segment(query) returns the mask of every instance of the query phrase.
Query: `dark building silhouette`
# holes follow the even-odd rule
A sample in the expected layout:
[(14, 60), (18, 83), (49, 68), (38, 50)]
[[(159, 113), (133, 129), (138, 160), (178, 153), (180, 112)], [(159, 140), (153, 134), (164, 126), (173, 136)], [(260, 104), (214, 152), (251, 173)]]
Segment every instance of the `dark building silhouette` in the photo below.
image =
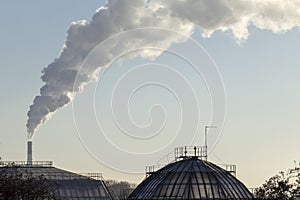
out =
[(79, 199), (107, 200), (111, 200), (110, 194), (102, 178), (101, 174), (94, 173), (86, 174), (78, 174), (64, 170), (56, 168), (52, 166), (52, 162), (45, 161), (15, 162), (0, 162), (0, 168), (1, 172), (8, 173), (13, 173), (18, 172), (24, 175), (31, 173), (33, 177), (38, 177), (42, 175), (48, 181), (57, 185), (53, 189), (53, 193), (57, 199), (70, 199), (74, 200)]

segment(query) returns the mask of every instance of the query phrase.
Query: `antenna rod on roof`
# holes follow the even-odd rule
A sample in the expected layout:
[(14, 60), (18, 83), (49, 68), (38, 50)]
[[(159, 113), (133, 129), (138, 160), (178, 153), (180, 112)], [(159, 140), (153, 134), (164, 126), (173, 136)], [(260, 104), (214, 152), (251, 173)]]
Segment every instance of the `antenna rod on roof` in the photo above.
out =
[(207, 151), (208, 151), (207, 136), (207, 130), (210, 128), (218, 128), (215, 126), (206, 125), (205, 128), (205, 146), (206, 154), (207, 155), (206, 158), (207, 161), (208, 153)]

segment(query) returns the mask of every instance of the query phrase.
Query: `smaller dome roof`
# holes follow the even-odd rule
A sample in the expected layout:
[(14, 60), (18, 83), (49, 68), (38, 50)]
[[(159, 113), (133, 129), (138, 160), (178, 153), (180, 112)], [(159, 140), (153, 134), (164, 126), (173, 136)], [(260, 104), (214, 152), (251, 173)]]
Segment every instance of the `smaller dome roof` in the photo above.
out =
[(61, 169), (52, 166), (52, 162), (44, 162), (36, 161), (29, 164), (26, 162), (4, 162), (0, 163), (0, 173), (11, 174), (17, 172), (24, 174), (32, 174), (33, 177), (38, 177), (42, 175), (45, 178), (49, 181), (58, 185), (54, 189), (53, 194), (59, 199), (92, 199), (111, 200), (110, 194), (100, 174), (95, 173), (83, 175), (71, 172)]
[(205, 199), (253, 199), (253, 196), (245, 186), (229, 172), (221, 168), (210, 162), (201, 160), (196, 157), (193, 157), (170, 164), (155, 172), (143, 181), (131, 194), (127, 199)]

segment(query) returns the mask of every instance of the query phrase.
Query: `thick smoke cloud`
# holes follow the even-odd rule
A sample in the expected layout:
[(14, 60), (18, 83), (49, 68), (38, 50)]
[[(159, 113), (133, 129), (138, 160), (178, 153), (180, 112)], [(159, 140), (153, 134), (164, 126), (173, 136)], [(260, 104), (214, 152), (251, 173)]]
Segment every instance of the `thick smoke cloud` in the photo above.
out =
[[(186, 35), (191, 35), (195, 27), (200, 27), (203, 36), (208, 37), (216, 31), (228, 31), (239, 42), (247, 39), (249, 35), (248, 28), (250, 24), (261, 29), (267, 29), (277, 33), (281, 33), (300, 26), (300, 0), (211, 0), (153, 0), (147, 3), (147, 0), (109, 0), (106, 7), (99, 8), (90, 21), (80, 21), (72, 23), (68, 31), (66, 40), (59, 58), (44, 68), (42, 78), (45, 84), (40, 90), (40, 95), (36, 96), (28, 112), (27, 130), (30, 139), (37, 128), (53, 115), (55, 111), (71, 102), (74, 97), (83, 87), (87, 83), (95, 79), (95, 76), (101, 67), (105, 67), (114, 57), (115, 54), (128, 48), (131, 49), (142, 44), (146, 46), (154, 46), (159, 43), (161, 47), (168, 48), (173, 42), (183, 42), (177, 35), (175, 36), (162, 34), (158, 35), (150, 34), (144, 31), (142, 35), (137, 35), (125, 41), (117, 41), (107, 49), (101, 52), (102, 63), (95, 65), (88, 66), (79, 72), (79, 68), (84, 60), (93, 49), (100, 43), (108, 38), (121, 32), (137, 28), (150, 27), (160, 27), (174, 30)], [(162, 52), (141, 51), (136, 55), (148, 58), (154, 58)], [(76, 76), (78, 81), (74, 85)]]
[(165, 0), (167, 1), (162, 1), (166, 7), (172, 10), (173, 15), (183, 20), (187, 20), (198, 26), (202, 29), (203, 36), (209, 37), (214, 32), (218, 30), (223, 31), (230, 31), (235, 39), (242, 41), (247, 39), (249, 35), (248, 28), (250, 24), (260, 29), (265, 29), (273, 31), (275, 33), (279, 33), (287, 31), (295, 27), (299, 27), (300, 23), (300, 0), (222, 0)]
[[(169, 47), (171, 43), (180, 39), (169, 35), (161, 35), (147, 34), (147, 31), (141, 31), (142, 35), (133, 35), (132, 38), (128, 38), (121, 41), (117, 41), (106, 49), (99, 53), (102, 62), (95, 65), (88, 66), (84, 69), (79, 71), (80, 66), (89, 53), (100, 43), (106, 39), (123, 31), (144, 27), (160, 27), (169, 28), (180, 32), (184, 34), (190, 35), (193, 28), (193, 26), (190, 22), (176, 18), (171, 16), (171, 12), (165, 8), (160, 7), (158, 3), (153, 3), (152, 6), (147, 8), (147, 2), (142, 0), (114, 0), (108, 2), (107, 7), (98, 9), (91, 21), (80, 21), (72, 24), (68, 31), (68, 33), (64, 47), (59, 58), (47, 66), (43, 71), (42, 80), (46, 83), (40, 90), (40, 95), (35, 98), (33, 103), (30, 107), (28, 114), (27, 128), (30, 140), (36, 128), (50, 118), (57, 109), (66, 105), (71, 102), (75, 94), (81, 90), (84, 84), (94, 79), (95, 75), (100, 67), (105, 67), (114, 57), (118, 52), (134, 48), (136, 45), (153, 46), (158, 43), (165, 48)], [(157, 56), (157, 52), (141, 51), (139, 55), (145, 57), (152, 58)], [(77, 84), (73, 85), (77, 77)]]

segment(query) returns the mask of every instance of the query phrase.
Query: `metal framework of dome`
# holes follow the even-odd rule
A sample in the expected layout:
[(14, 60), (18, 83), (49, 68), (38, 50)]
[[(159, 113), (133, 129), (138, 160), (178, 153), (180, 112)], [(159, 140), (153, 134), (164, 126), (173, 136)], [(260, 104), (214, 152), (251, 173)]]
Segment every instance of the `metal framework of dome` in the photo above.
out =
[(179, 156), (180, 160), (169, 164), (162, 168), (151, 173), (130, 195), (127, 199), (154, 199), (152, 200), (161, 199), (203, 199), (207, 200), (212, 199), (253, 199), (252, 195), (246, 187), (228, 171), (210, 162), (200, 159), (196, 152), (198, 148), (194, 147), (195, 152), (195, 156), (188, 156), (185, 151), (184, 155)]
[(111, 200), (111, 196), (102, 178), (101, 174), (96, 173), (84, 174), (78, 174), (53, 167), (51, 161), (33, 161), (29, 163), (27, 162), (0, 162), (0, 170), (5, 170), (5, 173), (13, 173), (17, 171), (23, 174), (31, 173), (35, 178), (41, 175), (49, 181), (57, 185), (54, 189), (53, 193), (57, 199), (76, 199)]

